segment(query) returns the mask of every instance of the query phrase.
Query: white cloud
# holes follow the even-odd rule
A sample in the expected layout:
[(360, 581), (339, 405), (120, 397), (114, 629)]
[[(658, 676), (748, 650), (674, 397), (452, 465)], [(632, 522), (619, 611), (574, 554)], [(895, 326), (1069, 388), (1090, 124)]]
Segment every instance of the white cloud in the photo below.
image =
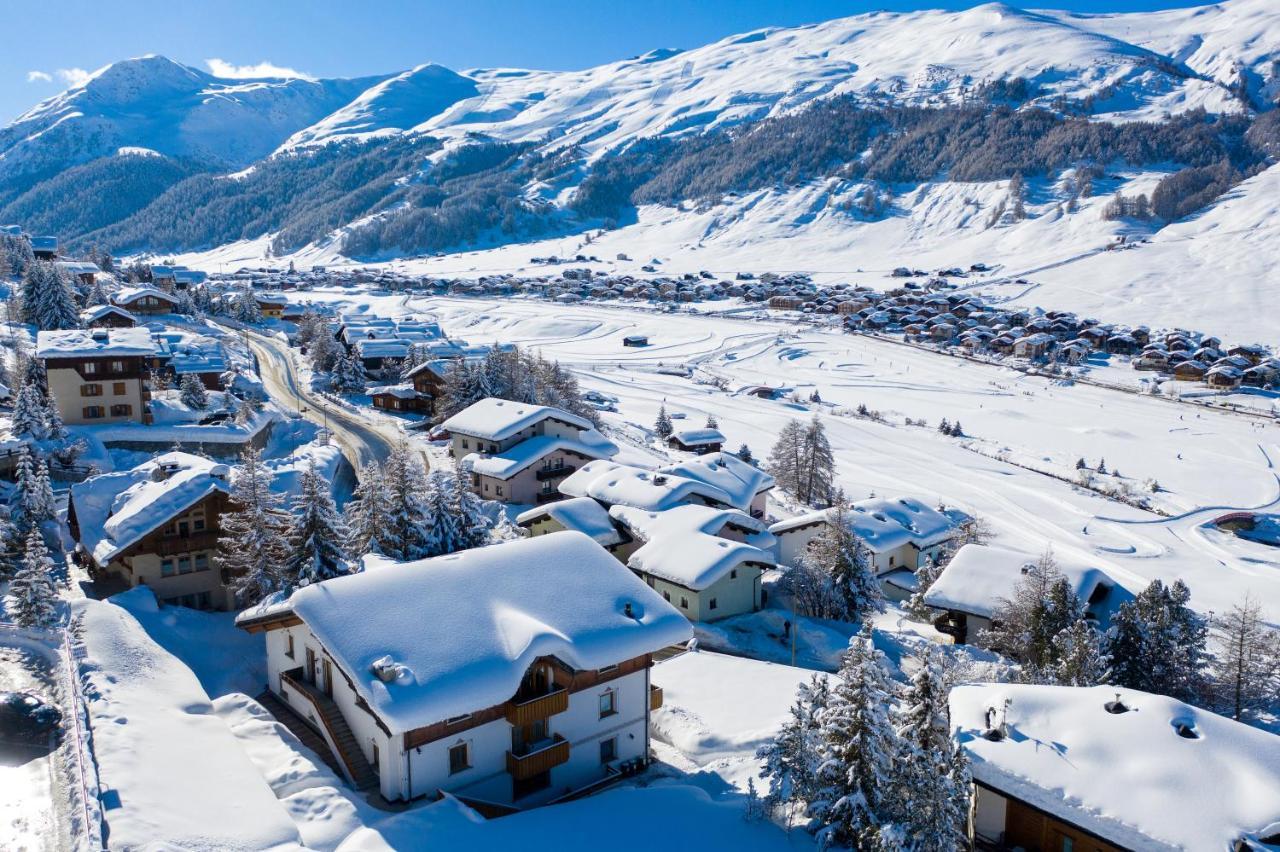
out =
[(251, 65), (236, 65), (219, 58), (211, 58), (204, 61), (211, 73), (218, 77), (234, 79), (279, 78), (315, 79), (310, 75), (292, 68), (277, 65), (268, 61), (264, 61)]
[(78, 86), (87, 82), (91, 75), (90, 72), (80, 68), (64, 68), (55, 70), (56, 76), (70, 87)]
[(27, 71), (26, 79), (28, 83), (51, 83), (53, 80), (53, 76), (46, 72), (37, 70)]

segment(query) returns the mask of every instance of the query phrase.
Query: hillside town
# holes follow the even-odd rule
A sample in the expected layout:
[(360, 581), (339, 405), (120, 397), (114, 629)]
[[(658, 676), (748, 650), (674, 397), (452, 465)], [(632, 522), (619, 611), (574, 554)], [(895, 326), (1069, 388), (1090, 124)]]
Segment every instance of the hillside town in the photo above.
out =
[[(891, 471), (920, 444), (984, 459), (984, 443), (954, 422), (854, 406), (831, 367), (730, 375), (752, 353), (729, 348), (711, 360), (664, 354), (674, 303), (790, 359), (802, 346), (875, 346), (887, 370), (905, 346), (928, 365), (972, 358), (972, 369), (1036, 381), (1047, 399), (1101, 374), (1092, 393), (1121, 394), (1105, 377), (1110, 358), (1154, 379), (1128, 392), (1177, 404), (1165, 417), (1204, 422), (1193, 397), (1160, 390), (1173, 382), (1274, 398), (1278, 361), (1265, 346), (990, 304), (954, 285), (960, 272), (916, 285), (814, 287), (803, 275), (616, 279), (571, 270), (534, 279), (429, 280), (363, 270), (247, 270), (214, 276), (177, 265), (65, 257), (52, 239), (10, 227), (0, 236), (6, 283), (0, 476), (5, 641), (48, 663), (37, 677), (55, 717), (35, 751), (68, 777), (43, 838), (65, 848), (135, 848), (158, 838), (182, 848), (339, 847), (362, 832), (430, 832), (451, 807), (493, 824), (598, 804), (608, 813), (664, 818), (663, 791), (673, 819), (730, 821), (748, 848), (771, 848), (795, 828), (817, 849), (1280, 849), (1280, 654), (1275, 583), (1184, 572), (1182, 549), (1162, 555), (1138, 538), (1086, 548), (968, 491), (897, 472), (894, 490), (867, 489), (867, 470)], [(1144, 462), (1113, 454), (1052, 474), (1004, 448), (994, 463), (1089, 504), (1090, 525), (1123, 510), (1130, 526), (1199, 516), (1204, 499), (1180, 514), (1128, 498), (1121, 471)], [(1229, 558), (1274, 569), (1280, 514), (1241, 503), (1194, 522)], [(565, 311), (622, 317), (596, 355), (554, 348)], [(1247, 420), (1268, 463), (1278, 428), (1256, 404), (1204, 415)], [(502, 305), (555, 306), (536, 336), (494, 310)], [(192, 764), (221, 774), (190, 800)], [(1208, 774), (1221, 789), (1202, 797), (1194, 780)], [(1148, 498), (1176, 498), (1152, 483)]]

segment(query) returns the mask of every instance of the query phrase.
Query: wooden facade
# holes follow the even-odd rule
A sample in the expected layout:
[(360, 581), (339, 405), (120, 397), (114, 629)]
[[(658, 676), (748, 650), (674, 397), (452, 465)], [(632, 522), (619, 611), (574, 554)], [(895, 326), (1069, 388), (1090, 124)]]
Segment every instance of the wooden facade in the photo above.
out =
[[(1003, 829), (1001, 837), (990, 837), (975, 833), (974, 844), (976, 849), (1009, 849), (1020, 848), (1029, 852), (1126, 852), (1124, 848), (1022, 801), (1011, 797), (994, 788), (975, 782), (978, 808), (1003, 806)], [(983, 814), (976, 814), (978, 825), (983, 823)]]

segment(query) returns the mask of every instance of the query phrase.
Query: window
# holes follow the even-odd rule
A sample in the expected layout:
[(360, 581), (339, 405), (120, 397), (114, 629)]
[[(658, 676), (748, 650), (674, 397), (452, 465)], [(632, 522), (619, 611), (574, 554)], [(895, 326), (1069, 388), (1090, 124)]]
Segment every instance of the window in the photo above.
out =
[(102, 386), (95, 384), (85, 384), (80, 386), (80, 395), (83, 397), (94, 397), (101, 396), (103, 392)]
[(730, 579), (736, 579), (738, 575), (738, 572), (736, 568), (731, 570), (730, 575)]
[(127, 404), (116, 404), (111, 406), (111, 416), (116, 417), (130, 416), (132, 413), (132, 406)]
[(81, 372), (86, 375), (95, 375), (98, 371), (98, 364), (95, 362), (83, 362)]
[(210, 567), (208, 554), (203, 552), (195, 555), (194, 558), (194, 569), (196, 572), (207, 571)]
[(599, 747), (600, 755), (600, 763), (605, 764), (610, 763), (617, 759), (617, 740), (615, 736), (607, 739), (600, 741)]
[(192, 519), (193, 530), (198, 531), (203, 531), (206, 527), (204, 516), (197, 516)]
[(613, 690), (608, 690), (599, 696), (599, 718), (605, 718), (617, 713), (616, 704), (616, 692)]
[(179, 574), (187, 574), (192, 573), (192, 566), (191, 557), (187, 555), (177, 557), (177, 566)]
[(495, 485), (495, 492), (497, 496), (503, 496), (503, 485)]
[(669, 591), (664, 590), (663, 593), (664, 600), (668, 601), (668, 603), (671, 599), (671, 596)]
[(125, 362), (117, 360), (110, 362), (110, 371), (118, 373), (125, 371)]
[(713, 597), (709, 601), (708, 609), (712, 610), (717, 609), (717, 599)]
[(83, 408), (83, 415), (84, 419), (99, 419), (104, 417), (104, 410), (102, 406), (87, 406)]
[(380, 775), (380, 751), (376, 742), (372, 742), (372, 756), (371, 767), (376, 775)]
[(127, 394), (127, 385), (123, 382), (115, 382), (113, 385), (113, 395), (122, 396)]
[(467, 438), (462, 438), (461, 443), (462, 449), (469, 449), (469, 442)]
[(451, 775), (459, 773), (470, 768), (469, 757), (469, 745), (464, 742), (450, 747), (448, 752), (449, 766), (449, 771)]
[(689, 606), (688, 598), (685, 596), (681, 596), (680, 601), (680, 608), (688, 610)]
[(893, 567), (895, 563), (895, 557), (891, 555), (889, 558), (889, 567)]
[(295, 650), (294, 637), (292, 633), (286, 633), (286, 642), (285, 655), (293, 659), (295, 655)]
[(162, 577), (167, 577), (171, 576), (175, 573), (174, 568), (174, 561), (171, 559), (161, 559), (161, 573)]
[(490, 487), (489, 483), (484, 483), (483, 488), (484, 491), (487, 492), (489, 491)]

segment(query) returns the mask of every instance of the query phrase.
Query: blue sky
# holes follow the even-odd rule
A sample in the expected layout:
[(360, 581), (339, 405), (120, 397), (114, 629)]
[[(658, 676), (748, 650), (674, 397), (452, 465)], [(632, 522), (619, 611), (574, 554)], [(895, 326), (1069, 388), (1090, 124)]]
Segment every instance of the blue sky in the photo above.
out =
[[(266, 65), (318, 76), (357, 76), (401, 70), (430, 60), (454, 68), (505, 66), (563, 69), (586, 67), (642, 53), (656, 47), (692, 47), (738, 32), (771, 25), (788, 26), (881, 9), (968, 8), (975, 2), (891, 0), (702, 0), (678, 2), (667, 0), (467, 0), (463, 2), (368, 0), (360, 4), (327, 0), (221, 0), (215, 4), (190, 0), (46, 0), (9, 6), (6, 13), (8, 36), (0, 61), (0, 121), (7, 121), (91, 71), (118, 59), (156, 52), (190, 65), (229, 71)], [(1025, 6), (1089, 12), (1138, 11), (1199, 5), (1201, 0), (1036, 0)]]

